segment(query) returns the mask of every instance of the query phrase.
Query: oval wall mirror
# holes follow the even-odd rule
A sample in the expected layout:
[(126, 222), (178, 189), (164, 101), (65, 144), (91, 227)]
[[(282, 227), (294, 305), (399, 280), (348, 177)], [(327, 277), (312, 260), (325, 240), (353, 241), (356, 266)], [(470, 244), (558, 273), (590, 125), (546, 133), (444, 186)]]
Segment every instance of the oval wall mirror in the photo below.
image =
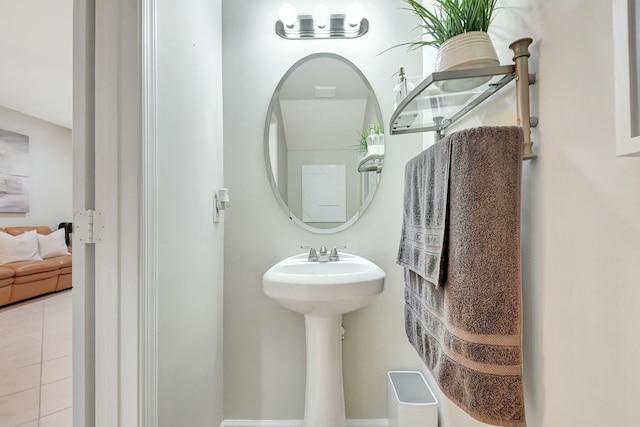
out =
[(296, 224), (309, 231), (328, 234), (343, 230), (355, 223), (369, 205), (379, 184), (384, 160), (384, 132), (380, 108), (371, 86), (362, 73), (353, 63), (336, 54), (319, 53), (305, 57), (294, 64), (283, 77), (276, 88), (269, 106), (265, 128), (265, 161), (274, 194), (286, 213)]

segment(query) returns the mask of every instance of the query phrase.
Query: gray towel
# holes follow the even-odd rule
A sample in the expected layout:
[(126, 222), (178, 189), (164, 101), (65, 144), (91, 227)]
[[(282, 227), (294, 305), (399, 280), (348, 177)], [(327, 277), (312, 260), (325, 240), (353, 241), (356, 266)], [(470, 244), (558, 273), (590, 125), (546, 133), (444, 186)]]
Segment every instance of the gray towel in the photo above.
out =
[(405, 327), (410, 341), (434, 376), (444, 394), (474, 418), (493, 425), (520, 427), (526, 426), (522, 377), (521, 327), (522, 320), (520, 263), (520, 189), (522, 158), (522, 130), (516, 127), (486, 127), (462, 131), (451, 135), (451, 158), (447, 255), (447, 280), (441, 288), (410, 269), (405, 269)]
[(405, 168), (404, 211), (400, 245), (397, 258), (398, 264), (413, 271), (438, 286), (444, 283), (446, 272), (446, 255), (444, 251), (446, 243), (447, 208), (449, 187), (450, 138), (446, 137), (409, 161)]

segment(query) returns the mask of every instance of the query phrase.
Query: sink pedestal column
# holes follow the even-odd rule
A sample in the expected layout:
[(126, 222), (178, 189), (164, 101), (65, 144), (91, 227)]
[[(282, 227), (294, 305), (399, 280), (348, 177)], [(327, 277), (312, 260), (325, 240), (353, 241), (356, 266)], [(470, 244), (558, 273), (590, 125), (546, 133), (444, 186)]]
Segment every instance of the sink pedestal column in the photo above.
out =
[(305, 318), (306, 338), (306, 383), (305, 406), (304, 427), (345, 427), (345, 415), (342, 371), (341, 314), (323, 316), (307, 314)]

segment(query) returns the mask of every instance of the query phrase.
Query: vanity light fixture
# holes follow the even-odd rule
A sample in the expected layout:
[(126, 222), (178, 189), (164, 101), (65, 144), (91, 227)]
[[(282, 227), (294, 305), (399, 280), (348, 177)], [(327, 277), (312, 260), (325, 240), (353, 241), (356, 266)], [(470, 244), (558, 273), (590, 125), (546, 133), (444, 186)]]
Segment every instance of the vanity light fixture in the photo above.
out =
[(331, 16), (329, 9), (323, 4), (318, 4), (313, 11), (312, 17), (314, 25), (314, 29), (321, 32), (328, 31), (330, 22)]
[(284, 25), (287, 29), (293, 29), (297, 20), (297, 11), (295, 7), (290, 3), (286, 3), (281, 6), (279, 13), (279, 19)]
[(359, 26), (364, 17), (364, 8), (361, 3), (354, 2), (349, 4), (346, 10), (346, 21), (350, 27), (354, 27)]
[(290, 3), (286, 3), (281, 6), (279, 13), (279, 19), (276, 23), (275, 33), (284, 38), (297, 40), (307, 39), (357, 38), (367, 33), (369, 24), (364, 15), (364, 8), (359, 2), (349, 4), (344, 14), (332, 14), (324, 4), (318, 4), (313, 10), (313, 15), (298, 15), (295, 7)]

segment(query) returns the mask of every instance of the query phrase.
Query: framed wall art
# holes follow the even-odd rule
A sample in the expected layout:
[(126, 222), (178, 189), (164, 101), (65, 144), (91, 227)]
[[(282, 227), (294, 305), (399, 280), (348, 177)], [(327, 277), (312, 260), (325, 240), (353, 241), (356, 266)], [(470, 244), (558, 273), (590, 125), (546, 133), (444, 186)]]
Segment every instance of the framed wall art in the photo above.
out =
[(29, 137), (24, 135), (0, 129), (0, 213), (24, 213), (29, 212), (29, 193), (28, 189), (29, 173)]

